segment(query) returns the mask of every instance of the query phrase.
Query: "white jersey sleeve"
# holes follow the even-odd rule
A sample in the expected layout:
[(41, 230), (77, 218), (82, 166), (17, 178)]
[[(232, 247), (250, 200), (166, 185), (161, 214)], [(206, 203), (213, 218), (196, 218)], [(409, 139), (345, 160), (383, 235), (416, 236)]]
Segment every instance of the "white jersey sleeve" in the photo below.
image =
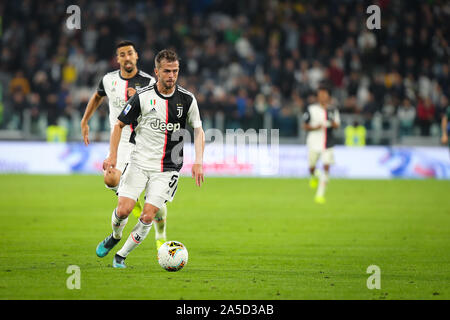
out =
[(200, 116), (199, 108), (198, 107), (197, 101), (194, 96), (187, 114), (187, 121), (190, 126), (195, 129), (196, 128), (198, 128), (202, 126), (202, 122)]
[(340, 127), (341, 122), (340, 121), (340, 115), (338, 110), (336, 107), (334, 114), (334, 120)]

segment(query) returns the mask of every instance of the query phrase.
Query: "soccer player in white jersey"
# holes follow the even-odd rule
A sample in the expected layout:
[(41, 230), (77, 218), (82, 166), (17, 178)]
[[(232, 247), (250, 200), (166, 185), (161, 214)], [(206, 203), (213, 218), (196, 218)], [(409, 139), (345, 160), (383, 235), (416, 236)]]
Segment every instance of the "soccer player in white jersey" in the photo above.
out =
[[(138, 53), (133, 42), (125, 40), (118, 43), (116, 47), (117, 61), (121, 69), (110, 72), (103, 76), (98, 85), (97, 90), (90, 99), (81, 122), (81, 127), (84, 143), (89, 145), (89, 127), (88, 123), (94, 113), (101, 104), (105, 96), (108, 96), (109, 108), (109, 120), (111, 129), (113, 128), (118, 116), (122, 111), (129, 98), (135, 94), (138, 89), (145, 87), (157, 81), (151, 76), (137, 68)], [(134, 128), (137, 123), (133, 123), (125, 128), (124, 128), (118, 148), (118, 152), (117, 165), (113, 168), (107, 168), (104, 172), (104, 179), (105, 185), (116, 193), (118, 188), (120, 178), (124, 169), (129, 161), (129, 156), (134, 146)], [(157, 248), (165, 242), (166, 238), (166, 223), (167, 209), (165, 205), (159, 211), (155, 220), (158, 222), (155, 232), (156, 244)], [(135, 214), (139, 216), (142, 210), (139, 200), (134, 209)]]
[[(334, 156), (333, 147), (335, 143), (333, 135), (333, 130), (339, 128), (340, 124), (339, 110), (330, 104), (331, 99), (329, 86), (322, 84), (319, 88), (317, 94), (317, 103), (309, 105), (303, 117), (305, 130), (308, 131), (307, 140), (309, 169), (311, 177), (310, 180), (310, 187), (316, 189), (315, 202), (321, 204), (325, 203), (325, 190), (329, 177), (329, 170), (331, 165), (334, 164)], [(315, 168), (320, 157), (325, 171), (323, 172)]]
[(96, 250), (106, 255), (120, 240), (128, 217), (142, 191), (145, 190), (145, 203), (141, 216), (123, 246), (116, 254), (113, 259), (113, 268), (126, 268), (124, 260), (148, 235), (157, 212), (167, 201), (172, 202), (177, 189), (179, 173), (183, 163), (182, 146), (184, 136), (183, 131), (188, 123), (194, 130), (195, 163), (192, 168), (192, 176), (199, 187), (204, 180), (202, 167), (204, 146), (204, 135), (197, 102), (193, 94), (176, 84), (179, 70), (179, 62), (176, 52), (169, 50), (163, 50), (155, 56), (155, 73), (158, 79), (155, 85), (151, 85), (138, 91), (129, 101), (118, 118), (111, 135), (109, 156), (103, 163), (104, 169), (113, 168), (117, 166), (117, 149), (120, 141), (123, 128), (137, 120), (138, 124), (135, 130), (136, 134), (135, 140), (136, 144), (131, 154), (129, 163), (125, 170), (121, 179), (118, 191), (118, 204), (113, 214), (116, 219), (113, 223), (113, 233), (100, 242)]

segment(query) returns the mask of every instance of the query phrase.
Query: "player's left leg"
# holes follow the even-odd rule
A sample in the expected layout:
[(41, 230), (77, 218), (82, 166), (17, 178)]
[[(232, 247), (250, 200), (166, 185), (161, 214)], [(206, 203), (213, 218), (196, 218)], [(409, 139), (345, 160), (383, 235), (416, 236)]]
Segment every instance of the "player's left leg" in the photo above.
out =
[[(166, 243), (166, 231), (167, 211), (167, 207), (165, 202), (156, 214), (154, 221), (155, 229), (155, 233), (156, 249), (158, 250), (162, 244)], [(140, 204), (140, 208), (143, 208), (143, 203), (145, 203), (145, 200), (138, 199), (138, 201), (134, 209), (133, 210), (133, 215), (139, 218), (141, 214), (142, 210), (136, 210), (138, 203), (142, 201), (142, 204)]]
[(310, 177), (309, 184), (311, 189), (316, 189), (318, 185), (320, 170), (316, 169), (316, 165), (320, 155), (320, 153), (310, 148), (308, 152), (308, 158)]
[(135, 249), (147, 236), (150, 230), (156, 215), (167, 201), (171, 201), (176, 193), (179, 173), (175, 171), (169, 172), (159, 172), (150, 174), (146, 190), (146, 200), (142, 214), (140, 218), (123, 247), (119, 250), (114, 258), (113, 266), (119, 268), (124, 268), (125, 266), (124, 261), (131, 251)]
[(158, 250), (161, 246), (163, 244), (166, 242), (166, 227), (167, 211), (167, 207), (165, 203), (163, 205), (156, 214), (155, 219), (154, 217), (155, 231), (156, 249)]
[(96, 249), (97, 256), (102, 257), (106, 256), (116, 244), (121, 240), (122, 232), (128, 220), (128, 216), (132, 211), (140, 194), (144, 190), (148, 180), (147, 174), (134, 165), (130, 164), (122, 173), (118, 190), (118, 203), (117, 207), (114, 211), (111, 220), (113, 232), (106, 239), (99, 243)]
[(160, 209), (157, 213), (154, 220), (155, 230), (156, 249), (158, 250), (164, 242), (166, 242), (167, 209), (166, 202), (172, 202), (177, 190), (179, 174), (176, 170), (167, 172), (155, 173), (150, 184), (150, 190), (154, 190), (151, 194), (147, 194), (147, 199), (152, 203), (161, 203)]
[(135, 200), (127, 197), (119, 197), (118, 202), (117, 208), (113, 212), (112, 216), (111, 221), (113, 232), (109, 235), (101, 242), (97, 245), (96, 250), (97, 256), (101, 258), (106, 256), (116, 244), (120, 241), (123, 230), (128, 220), (128, 216), (135, 204)]
[(334, 163), (334, 157), (333, 150), (332, 148), (328, 148), (323, 152), (322, 157), (322, 161), (324, 165), (324, 172), (321, 173), (319, 179), (319, 183), (316, 194), (315, 198), (315, 202), (321, 204), (325, 203), (325, 192), (327, 184), (329, 180), (329, 175), (330, 165)]
[(325, 192), (326, 186), (328, 182), (329, 172), (329, 165), (324, 165), (324, 172), (320, 173), (318, 186), (315, 197), (315, 202), (321, 204), (325, 203)]
[(124, 261), (131, 251), (135, 249), (147, 236), (151, 229), (152, 223), (154, 218), (156, 214), (159, 210), (159, 208), (149, 203), (144, 203), (144, 209), (137, 223), (131, 232), (127, 240), (123, 246), (116, 254), (113, 261), (113, 267), (118, 268), (126, 268)]

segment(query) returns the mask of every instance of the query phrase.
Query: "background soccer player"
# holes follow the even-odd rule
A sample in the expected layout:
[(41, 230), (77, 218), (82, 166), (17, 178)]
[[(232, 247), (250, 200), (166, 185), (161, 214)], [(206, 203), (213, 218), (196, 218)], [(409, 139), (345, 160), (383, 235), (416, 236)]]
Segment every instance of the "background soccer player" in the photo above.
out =
[(116, 218), (113, 224), (113, 233), (98, 245), (97, 249), (104, 257), (119, 241), (126, 221), (142, 191), (146, 192), (144, 208), (140, 218), (122, 248), (118, 251), (113, 260), (113, 268), (125, 268), (124, 260), (132, 250), (136, 248), (147, 236), (157, 212), (167, 201), (172, 201), (177, 189), (179, 172), (182, 166), (182, 153), (177, 155), (174, 149), (182, 140), (183, 136), (178, 134), (180, 130), (184, 129), (187, 123), (194, 129), (195, 163), (192, 168), (192, 174), (198, 187), (203, 181), (203, 171), (202, 167), (204, 144), (204, 135), (197, 102), (193, 94), (177, 85), (179, 62), (176, 53), (170, 50), (163, 50), (155, 56), (155, 73), (158, 80), (156, 84), (140, 90), (130, 100), (118, 118), (111, 135), (109, 157), (105, 160), (103, 165), (104, 169), (116, 167), (117, 161), (117, 151), (123, 128), (140, 118), (139, 123), (135, 130), (136, 134), (136, 146), (131, 153), (130, 162), (121, 179), (118, 191), (118, 205), (113, 214)]
[[(110, 127), (113, 128), (118, 116), (122, 111), (124, 106), (130, 97), (136, 93), (136, 89), (145, 87), (157, 81), (151, 76), (137, 68), (138, 54), (133, 42), (124, 40), (118, 43), (116, 47), (117, 61), (121, 68), (103, 76), (99, 83), (97, 90), (90, 99), (81, 122), (81, 127), (84, 143), (89, 145), (89, 127), (88, 122), (102, 102), (105, 96), (108, 96), (109, 108), (109, 115)], [(117, 165), (113, 168), (107, 168), (104, 171), (104, 181), (106, 186), (115, 192), (117, 191), (121, 175), (129, 161), (129, 156), (134, 146), (134, 134), (133, 130), (137, 123), (133, 123), (125, 128), (124, 128), (118, 148), (118, 152)], [(158, 223), (155, 232), (156, 244), (157, 248), (165, 242), (166, 234), (166, 223), (167, 209), (165, 204), (158, 213), (156, 220)], [(134, 210), (136, 216), (140, 215), (142, 208), (139, 201), (138, 201)], [(114, 215), (112, 219), (114, 222)]]
[[(329, 179), (329, 170), (334, 161), (333, 147), (335, 143), (333, 135), (333, 129), (337, 129), (340, 125), (340, 120), (339, 113), (336, 107), (330, 105), (331, 98), (329, 87), (325, 84), (321, 84), (317, 93), (317, 103), (309, 105), (304, 115), (304, 128), (308, 131), (307, 140), (309, 168), (311, 177), (310, 182), (311, 188), (316, 189), (315, 201), (318, 203), (325, 203), (325, 191), (326, 185)], [(319, 158), (321, 158), (324, 168), (324, 172), (315, 169)]]

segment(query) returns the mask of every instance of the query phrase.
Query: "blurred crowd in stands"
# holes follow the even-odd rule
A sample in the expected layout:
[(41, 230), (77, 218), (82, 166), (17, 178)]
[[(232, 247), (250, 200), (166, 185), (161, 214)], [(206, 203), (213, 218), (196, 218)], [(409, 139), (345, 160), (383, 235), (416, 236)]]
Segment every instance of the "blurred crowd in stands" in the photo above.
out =
[[(279, 128), (282, 136), (296, 136), (298, 129), (298, 120), (307, 105), (312, 102), (319, 82), (326, 79), (332, 83), (334, 102), (343, 114), (358, 114), (367, 128), (371, 128), (373, 118), (377, 115), (387, 119), (398, 118), (401, 135), (438, 135), (439, 119), (450, 98), (449, 37), (450, 2), (437, 0), (423, 1), (397, 1), (389, 0), (367, 1), (209, 0), (101, 1), (46, 1), (17, 0), (0, 2), (1, 43), (0, 68), (0, 129), (20, 129), (23, 122), (23, 110), (29, 110), (33, 124), (44, 116), (48, 125), (55, 124), (61, 118), (69, 118), (77, 111), (82, 114), (101, 77), (107, 72), (118, 68), (115, 57), (115, 43), (123, 39), (133, 40), (137, 45), (140, 69), (153, 75), (155, 53), (164, 48), (174, 48), (181, 58), (180, 85), (196, 94), (205, 125), (214, 126), (218, 114), (224, 115), (226, 128), (263, 128), (265, 114), (272, 114), (273, 128)], [(381, 8), (381, 30), (368, 30), (366, 7), (375, 3)], [(73, 3), (81, 8), (81, 30), (68, 30), (66, 8)], [(106, 103), (98, 113), (105, 119), (108, 111)]]

